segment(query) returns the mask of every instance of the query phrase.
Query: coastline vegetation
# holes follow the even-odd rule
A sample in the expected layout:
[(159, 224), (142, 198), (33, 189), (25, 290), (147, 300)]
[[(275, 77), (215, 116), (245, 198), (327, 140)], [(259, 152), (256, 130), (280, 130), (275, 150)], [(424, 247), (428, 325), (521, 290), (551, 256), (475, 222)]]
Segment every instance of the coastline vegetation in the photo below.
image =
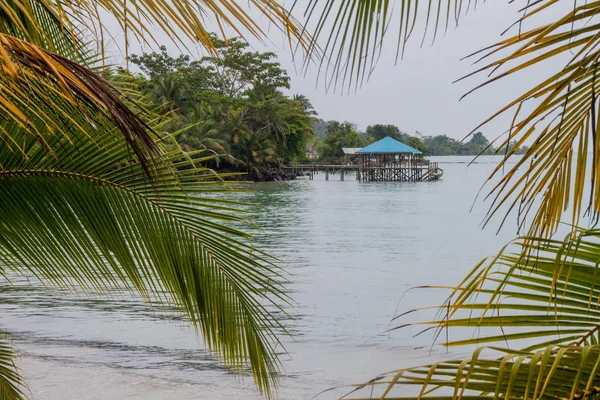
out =
[(190, 152), (206, 150), (216, 156), (204, 163), (221, 174), (239, 173), (241, 178), (260, 181), (278, 179), (286, 177), (280, 168), (283, 164), (304, 159), (307, 145), (312, 138), (316, 113), (308, 99), (301, 95), (286, 96), (283, 91), (290, 88), (290, 78), (278, 62), (274, 53), (249, 50), (248, 44), (240, 38), (220, 39), (214, 34), (210, 35), (216, 53), (194, 60), (186, 55), (171, 57), (164, 46), (158, 52), (130, 56), (130, 63), (138, 67), (143, 73), (135, 73), (122, 69), (116, 70), (118, 79), (125, 79), (147, 98), (153, 108), (165, 116), (166, 123), (162, 129), (168, 132), (181, 132), (176, 137), (183, 150)]
[[(498, 149), (479, 131), (463, 142), (444, 135), (427, 136), (418, 132), (414, 135), (407, 134), (394, 125), (377, 124), (369, 126), (362, 133), (353, 123), (321, 120), (307, 97), (300, 95), (287, 96), (284, 92), (290, 89), (290, 78), (278, 62), (275, 53), (252, 51), (242, 38), (220, 39), (214, 34), (210, 34), (217, 53), (193, 60), (188, 55), (170, 56), (164, 46), (157, 52), (131, 56), (129, 61), (142, 72), (137, 74), (119, 67), (111, 79), (118, 81), (126, 80), (135, 90), (145, 95), (152, 108), (165, 116), (166, 123), (163, 129), (169, 132), (181, 132), (176, 139), (185, 151), (207, 150), (215, 155), (214, 159), (206, 162), (207, 166), (221, 173), (239, 173), (241, 178), (258, 181), (287, 179), (281, 166), (295, 162), (341, 162), (344, 158), (343, 147), (359, 148), (389, 136), (432, 156), (449, 155), (489, 155), (511, 151), (517, 142), (511, 141), (508, 148)], [(523, 145), (514, 154), (524, 154), (528, 147)]]
[[(430, 136), (417, 132), (413, 135), (403, 132), (395, 125), (385, 125), (379, 124), (368, 126), (364, 132), (360, 132), (356, 126), (348, 122), (328, 121), (318, 120), (315, 124), (315, 136), (310, 142), (311, 149), (317, 153), (319, 162), (340, 162), (345, 157), (342, 148), (360, 148), (368, 145), (387, 136), (391, 137), (408, 145), (430, 156), (471, 156), (501, 154), (512, 151), (517, 144), (514, 140), (501, 148), (495, 146), (480, 132), (476, 132), (467, 139), (461, 141), (444, 135)], [(527, 153), (528, 146), (522, 145), (513, 152), (516, 156)]]
[[(265, 39), (262, 28), (236, 1), (118, 2), (111, 0), (65, 2), (18, 0), (3, 2), (0, 29), (0, 139), (0, 264), (2, 275), (21, 273), (60, 288), (116, 295), (124, 289), (158, 301), (187, 317), (227, 367), (241, 373), (249, 363), (258, 387), (269, 397), (277, 386), (279, 322), (265, 304), (278, 310), (289, 301), (278, 270), (269, 256), (252, 247), (250, 234), (231, 228), (230, 221), (243, 221), (247, 206), (208, 196), (226, 189), (207, 164), (238, 173), (243, 167), (260, 177), (264, 167), (299, 156), (314, 114), (303, 98), (288, 98), (280, 92), (289, 82), (270, 55), (251, 53), (241, 70), (223, 63), (230, 55), (215, 36), (209, 34), (202, 18), (211, 15), (227, 28)], [(442, 317), (419, 323), (433, 330), (468, 327), (478, 332), (476, 338), (443, 342), (444, 346), (481, 345), (469, 357), (394, 371), (356, 386), (358, 395), (411, 399), (590, 399), (600, 395), (600, 276), (600, 232), (595, 226), (600, 217), (600, 141), (597, 134), (600, 48), (599, 1), (565, 2), (543, 0), (524, 3), (513, 34), (478, 54), (479, 71), (493, 74), (480, 87), (563, 56), (560, 66), (550, 77), (542, 77), (490, 118), (509, 112), (513, 115), (507, 136), (497, 147), (507, 149), (506, 157), (493, 173), (499, 182), (489, 189), (493, 202), (486, 218), (514, 209), (522, 236), (498, 255), (483, 261), (451, 291), (447, 303), (437, 307)], [(402, 2), (400, 7), (389, 7), (389, 1), (308, 0), (305, 25), (315, 27), (313, 38), (277, 1), (257, 0), (250, 3), (310, 56), (332, 64), (323, 72), (344, 85), (361, 83), (376, 64), (393, 14), (400, 13), (396, 52), (400, 57), (417, 24), (425, 22), (424, 40), (457, 22), (471, 7), (461, 2)], [(187, 60), (168, 68), (164, 76), (152, 78), (153, 55), (131, 58), (149, 72), (145, 79), (122, 71), (110, 72), (103, 66), (105, 14), (110, 14), (131, 37), (150, 41), (156, 27), (182, 45), (181, 36), (204, 46), (213, 58), (197, 65)], [(25, 399), (26, 395), (8, 333), (0, 337), (0, 398)], [(338, 142), (355, 148), (361, 135), (348, 123), (335, 124), (325, 154)], [(189, 93), (179, 83), (188, 79), (212, 80), (211, 86)], [(137, 89), (153, 100), (156, 111), (146, 111)], [(505, 162), (530, 142), (531, 146), (514, 165)], [(193, 133), (194, 128), (209, 132), (213, 123), (219, 126), (211, 137)], [(243, 42), (238, 41), (231, 57), (246, 53)], [(209, 110), (191, 104), (196, 98), (205, 99)], [(569, 231), (555, 238), (566, 217)], [(317, 4), (335, 12), (312, 13)], [(589, 216), (591, 229), (577, 227)], [(98, 47), (88, 47), (91, 38)]]
[[(254, 207), (226, 199), (228, 174), (218, 174), (206, 166), (223, 160), (207, 149), (185, 151), (176, 141), (180, 135), (193, 139), (184, 117), (174, 112), (170, 103), (154, 109), (138, 91), (144, 87), (138, 78), (107, 68), (105, 36), (118, 24), (129, 40), (151, 41), (158, 30), (183, 48), (190, 39), (214, 57), (212, 70), (190, 68), (190, 79), (206, 79), (193, 74), (221, 72), (220, 42), (205, 29), (206, 16), (200, 18), (196, 10), (203, 9), (224, 27), (263, 39), (266, 35), (248, 13), (231, 1), (182, 0), (177, 2), (91, 0), (75, 1), (17, 0), (0, 3), (0, 274), (3, 284), (10, 285), (13, 273), (40, 284), (88, 295), (120, 296), (130, 292), (145, 301), (177, 313), (192, 326), (208, 349), (229, 369), (240, 375), (251, 372), (258, 389), (269, 398), (276, 392), (279, 367), (280, 337), (285, 331), (280, 320), (289, 301), (282, 272), (271, 257), (253, 246), (251, 234), (239, 226), (249, 226), (247, 215)], [(235, 126), (239, 112), (250, 113), (265, 135), (282, 136), (285, 132), (271, 119), (273, 114), (285, 113), (288, 126), (304, 124), (312, 118), (304, 113), (302, 100), (282, 98), (277, 89), (288, 83), (268, 54), (249, 55), (248, 69), (258, 66), (265, 75), (251, 93), (259, 106), (251, 110), (237, 103), (238, 98), (211, 97), (216, 113), (230, 112), (233, 144), (249, 140), (258, 142), (241, 162), (248, 166), (272, 155), (262, 140), (246, 138), (245, 126)], [(16, 365), (9, 325), (0, 333), (0, 399), (19, 400), (29, 397), (27, 385)], [(271, 0), (256, 0), (252, 7), (301, 45), (306, 37), (284, 8)], [(176, 76), (166, 76), (153, 94), (155, 102), (171, 94), (184, 105), (186, 93), (178, 89)], [(288, 141), (269, 142), (269, 147), (294, 154), (293, 132)], [(247, 87), (222, 80), (223, 88), (231, 83), (236, 91)]]

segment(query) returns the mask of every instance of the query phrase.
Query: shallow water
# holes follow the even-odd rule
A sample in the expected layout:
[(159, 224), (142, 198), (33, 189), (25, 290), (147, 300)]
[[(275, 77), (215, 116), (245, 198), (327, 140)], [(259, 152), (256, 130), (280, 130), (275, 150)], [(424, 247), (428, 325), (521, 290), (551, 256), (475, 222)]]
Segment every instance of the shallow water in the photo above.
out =
[[(498, 159), (486, 156), (467, 168), (470, 157), (436, 157), (445, 172), (442, 181), (413, 183), (358, 183), (351, 174), (342, 183), (335, 174), (326, 182), (324, 174), (316, 175), (315, 179), (253, 185), (254, 192), (237, 196), (263, 206), (263, 212), (254, 218), (263, 231), (256, 240), (260, 246), (280, 259), (292, 282), (289, 288), (297, 305), (289, 311), (296, 320), (288, 326), (295, 340), (284, 339), (289, 354), (283, 356), (284, 373), (281, 380), (280, 397), (284, 399), (309, 399), (323, 390), (336, 386), (368, 380), (379, 373), (441, 357), (467, 355), (467, 349), (451, 354), (434, 345), (432, 335), (413, 336), (416, 330), (404, 329), (381, 334), (402, 321), (389, 322), (395, 314), (420, 306), (441, 304), (447, 293), (442, 290), (408, 289), (421, 285), (454, 285), (484, 256), (497, 252), (515, 233), (514, 224), (496, 234), (497, 223), (483, 230), (480, 226), (486, 207), (478, 204), (470, 211), (477, 192)], [(185, 323), (171, 316), (149, 308), (135, 299), (92, 299), (68, 295), (19, 280), (16, 287), (0, 286), (0, 303), (3, 325), (14, 337), (21, 354), (19, 363), (29, 381), (34, 399), (211, 399), (260, 398), (249, 378), (241, 381), (223, 370)]]

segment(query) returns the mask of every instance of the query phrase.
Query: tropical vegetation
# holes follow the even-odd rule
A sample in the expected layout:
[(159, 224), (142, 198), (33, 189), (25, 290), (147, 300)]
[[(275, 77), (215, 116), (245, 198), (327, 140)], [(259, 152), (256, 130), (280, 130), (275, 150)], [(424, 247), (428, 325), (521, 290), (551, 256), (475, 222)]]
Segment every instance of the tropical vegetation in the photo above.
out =
[[(106, 14), (116, 20), (129, 38), (152, 42), (157, 27), (184, 47), (183, 37), (199, 42), (216, 59), (204, 61), (206, 67), (229, 72), (221, 56), (227, 51), (206, 28), (203, 19), (212, 14), (222, 27), (264, 39), (265, 33), (240, 4), (233, 0), (161, 2), (13, 0), (1, 2), (0, 33), (0, 140), (0, 265), (4, 276), (19, 272), (59, 287), (90, 292), (117, 293), (125, 288), (150, 301), (158, 301), (185, 315), (226, 365), (239, 371), (249, 362), (258, 386), (270, 395), (278, 366), (275, 354), (279, 324), (270, 312), (287, 301), (278, 274), (269, 257), (252, 248), (248, 235), (229, 224), (243, 219), (244, 206), (219, 198), (225, 176), (214, 175), (209, 163), (225, 162), (248, 167), (272, 162), (263, 137), (253, 138), (256, 151), (229, 161), (209, 143), (211, 125), (202, 126), (185, 111), (189, 95), (170, 73), (147, 86), (139, 77), (105, 68)], [(444, 345), (496, 344), (476, 350), (465, 360), (450, 360), (382, 375), (358, 387), (358, 396), (374, 389), (383, 398), (514, 399), (584, 399), (600, 394), (600, 331), (598, 270), (600, 231), (575, 227), (587, 216), (595, 226), (600, 214), (597, 73), (599, 46), (598, 1), (568, 2), (542, 0), (524, 3), (513, 34), (478, 54), (479, 71), (492, 74), (478, 88), (553, 59), (564, 63), (549, 77), (543, 77), (489, 119), (512, 111), (510, 126), (497, 148), (508, 149), (490, 181), (491, 203), (486, 223), (500, 213), (515, 212), (523, 236), (497, 256), (481, 263), (454, 289), (439, 318), (422, 322), (438, 330), (470, 326), (486, 333)], [(278, 3), (270, 0), (253, 0), (250, 4), (322, 66), (325, 79), (342, 86), (359, 85), (369, 76), (392, 28), (389, 22), (397, 15), (397, 54), (400, 59), (418, 24), (423, 24), (431, 39), (456, 22), (472, 7), (470, 2), (404, 2), (393, 8), (388, 0), (309, 0), (304, 11), (306, 27), (313, 27), (313, 37)], [(235, 92), (192, 85), (193, 97), (207, 95), (215, 110), (195, 110), (205, 123), (231, 124), (229, 146), (252, 137), (244, 129), (278, 135), (277, 150), (295, 152), (284, 147), (289, 131), (277, 124), (277, 102), (269, 101), (283, 85), (275, 82), (271, 92), (246, 86)], [(0, 398), (24, 399), (26, 390), (14, 362), (9, 337), (0, 342)], [(528, 142), (532, 145), (514, 165), (505, 162)], [(246, 117), (250, 107), (238, 106), (237, 100), (252, 101), (254, 126)], [(565, 215), (570, 223), (563, 239), (555, 239)], [(152, 111), (147, 111), (138, 89), (150, 97)], [(356, 136), (342, 125), (334, 134)], [(204, 132), (195, 136), (190, 132), (198, 126)], [(414, 395), (407, 386), (419, 387)]]
[[(385, 373), (356, 387), (348, 397), (403, 399), (595, 399), (600, 395), (600, 300), (598, 269), (600, 257), (600, 231), (596, 228), (600, 214), (598, 114), (599, 108), (597, 71), (600, 48), (599, 2), (542, 0), (521, 3), (517, 20), (505, 33), (501, 41), (471, 55), (478, 67), (468, 78), (486, 72), (484, 80), (473, 91), (532, 68), (545, 65), (551, 72), (531, 78), (531, 87), (474, 129), (473, 134), (491, 120), (505, 114), (511, 123), (497, 142), (505, 157), (487, 182), (489, 207), (484, 223), (488, 226), (498, 215), (501, 225), (514, 217), (521, 236), (496, 255), (479, 263), (456, 287), (450, 287), (447, 303), (433, 307), (437, 317), (414, 322), (414, 310), (396, 316), (397, 329), (410, 325), (423, 327), (445, 346), (476, 346), (471, 355), (462, 359), (444, 359), (432, 364)], [(314, 10), (317, 4), (326, 9), (325, 13), (308, 13), (308, 20), (316, 26), (315, 43), (325, 39), (328, 60), (335, 60), (325, 69), (332, 84), (347, 87), (361, 84), (371, 73), (392, 30), (397, 46), (397, 58), (405, 56), (406, 44), (413, 36), (431, 40), (455, 25), (474, 4), (462, 2), (420, 2), (402, 1), (393, 8), (387, 1), (350, 1), (341, 5), (331, 0), (311, 0), (307, 10)], [(448, 331), (463, 332), (471, 327), (472, 337), (450, 340)], [(514, 162), (507, 162), (527, 142), (531, 146)], [(590, 228), (578, 228), (587, 219)], [(417, 34), (419, 24), (425, 28), (422, 35)]]
[[(117, 22), (125, 33), (126, 52), (132, 38), (152, 45), (157, 29), (184, 47), (188, 39), (204, 47), (215, 58), (222, 54), (220, 42), (208, 33), (198, 10), (214, 16), (221, 26), (261, 38), (266, 35), (242, 6), (231, 0), (185, 0), (177, 2), (117, 2), (110, 0), (64, 2), (48, 0), (0, 0), (0, 271), (4, 284), (9, 284), (13, 274), (26, 275), (31, 281), (92, 295), (119, 295), (130, 291), (146, 301), (178, 313), (195, 328), (208, 348), (221, 358), (225, 366), (240, 374), (250, 369), (259, 389), (268, 396), (274, 393), (279, 365), (276, 353), (282, 328), (275, 316), (287, 302), (282, 276), (270, 257), (253, 247), (250, 234), (239, 229), (251, 207), (226, 200), (223, 193), (229, 190), (227, 174), (216, 175), (208, 165), (218, 157), (204, 147), (184, 149), (176, 142), (184, 133), (171, 127), (180, 123), (178, 114), (171, 117), (171, 100), (185, 102), (185, 93), (170, 76), (158, 82), (151, 104), (137, 92), (143, 82), (108, 69), (104, 56), (110, 28), (105, 21)], [(29, 392), (15, 364), (9, 326), (0, 338), (0, 399), (23, 399)], [(301, 29), (283, 7), (269, 0), (256, 0), (252, 6), (300, 44), (306, 45)], [(277, 85), (252, 92), (261, 106), (252, 110), (252, 121), (266, 121), (282, 110), (272, 109), (271, 96), (277, 96)], [(264, 130), (289, 135), (278, 125), (263, 123)], [(297, 109), (305, 106), (301, 100), (290, 100)], [(245, 140), (244, 133), (231, 129), (231, 133)], [(230, 107), (238, 119), (241, 108)], [(253, 153), (241, 161), (249, 164)]]
[(475, 156), (510, 152), (515, 155), (521, 155), (527, 152), (529, 146), (523, 145), (516, 149), (516, 141), (512, 140), (501, 148), (495, 147), (482, 132), (475, 132), (466, 140), (458, 140), (444, 135), (426, 136), (419, 132), (413, 135), (402, 132), (396, 125), (386, 124), (369, 125), (365, 132), (360, 132), (356, 126), (348, 122), (329, 121), (317, 120), (314, 125), (315, 135), (309, 142), (311, 148), (320, 155), (318, 161), (339, 162), (343, 160), (344, 156), (342, 148), (361, 148), (386, 137), (390, 137), (402, 142), (430, 156), (468, 155)]
[(289, 89), (290, 78), (271, 52), (250, 51), (247, 42), (239, 38), (220, 39), (213, 33), (210, 37), (216, 53), (194, 60), (187, 55), (169, 56), (166, 47), (162, 46), (159, 52), (130, 56), (130, 62), (141, 70), (143, 74), (135, 74), (125, 70), (118, 71), (118, 75), (127, 75), (138, 91), (146, 95), (155, 109), (159, 109), (170, 122), (163, 128), (170, 132), (183, 132), (176, 138), (186, 152), (205, 149), (216, 155), (207, 165), (223, 173), (246, 172), (245, 179), (260, 180), (278, 179), (283, 174), (280, 168), (282, 164), (304, 159), (307, 145), (313, 135), (313, 124), (316, 114), (309, 100), (303, 95), (285, 96), (282, 90)]

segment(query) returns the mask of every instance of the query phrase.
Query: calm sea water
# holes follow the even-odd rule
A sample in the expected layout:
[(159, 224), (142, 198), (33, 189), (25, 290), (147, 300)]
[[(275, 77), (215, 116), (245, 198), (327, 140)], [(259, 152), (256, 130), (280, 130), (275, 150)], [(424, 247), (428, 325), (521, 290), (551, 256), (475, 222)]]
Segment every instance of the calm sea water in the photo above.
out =
[[(479, 227), (487, 207), (479, 203), (470, 211), (478, 191), (498, 159), (486, 156), (467, 168), (468, 157), (436, 157), (445, 173), (441, 181), (414, 183), (358, 183), (351, 174), (342, 183), (336, 175), (325, 181), (324, 173), (308, 180), (253, 185), (254, 192), (241, 195), (244, 200), (262, 205), (264, 211), (254, 219), (264, 231), (258, 236), (258, 244), (280, 259), (292, 282), (290, 289), (297, 305), (289, 311), (296, 319), (288, 326), (295, 339), (284, 339), (289, 355), (284, 355), (280, 394), (281, 399), (309, 399), (328, 388), (367, 380), (382, 372), (427, 362), (434, 358), (467, 355), (467, 349), (451, 354), (434, 345), (431, 335), (414, 336), (416, 330), (402, 329), (386, 334), (381, 333), (402, 322), (389, 322), (395, 314), (421, 306), (441, 304), (447, 293), (442, 290), (412, 288), (422, 285), (455, 285), (482, 257), (494, 253), (516, 233), (513, 224), (496, 234), (497, 223), (483, 230)], [(213, 399), (260, 398), (249, 378), (241, 380), (222, 370), (216, 360), (204, 350), (199, 340), (184, 322), (152, 310), (135, 299), (90, 299), (68, 295), (19, 280), (16, 286), (0, 285), (2, 324), (13, 336), (21, 354), (19, 363), (29, 381), (34, 399)], [(332, 398), (331, 393), (317, 398)]]

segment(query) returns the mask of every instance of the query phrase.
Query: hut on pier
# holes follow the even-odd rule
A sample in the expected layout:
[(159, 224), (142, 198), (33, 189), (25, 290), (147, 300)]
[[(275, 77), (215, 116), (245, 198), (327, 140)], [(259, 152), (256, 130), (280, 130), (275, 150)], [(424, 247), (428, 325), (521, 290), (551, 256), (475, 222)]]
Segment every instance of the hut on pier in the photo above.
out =
[(362, 181), (419, 181), (436, 180), (441, 177), (442, 171), (438, 167), (437, 162), (433, 163), (423, 156), (422, 152), (390, 137), (386, 137), (359, 150), (355, 153), (359, 155), (358, 164), (358, 179)]

